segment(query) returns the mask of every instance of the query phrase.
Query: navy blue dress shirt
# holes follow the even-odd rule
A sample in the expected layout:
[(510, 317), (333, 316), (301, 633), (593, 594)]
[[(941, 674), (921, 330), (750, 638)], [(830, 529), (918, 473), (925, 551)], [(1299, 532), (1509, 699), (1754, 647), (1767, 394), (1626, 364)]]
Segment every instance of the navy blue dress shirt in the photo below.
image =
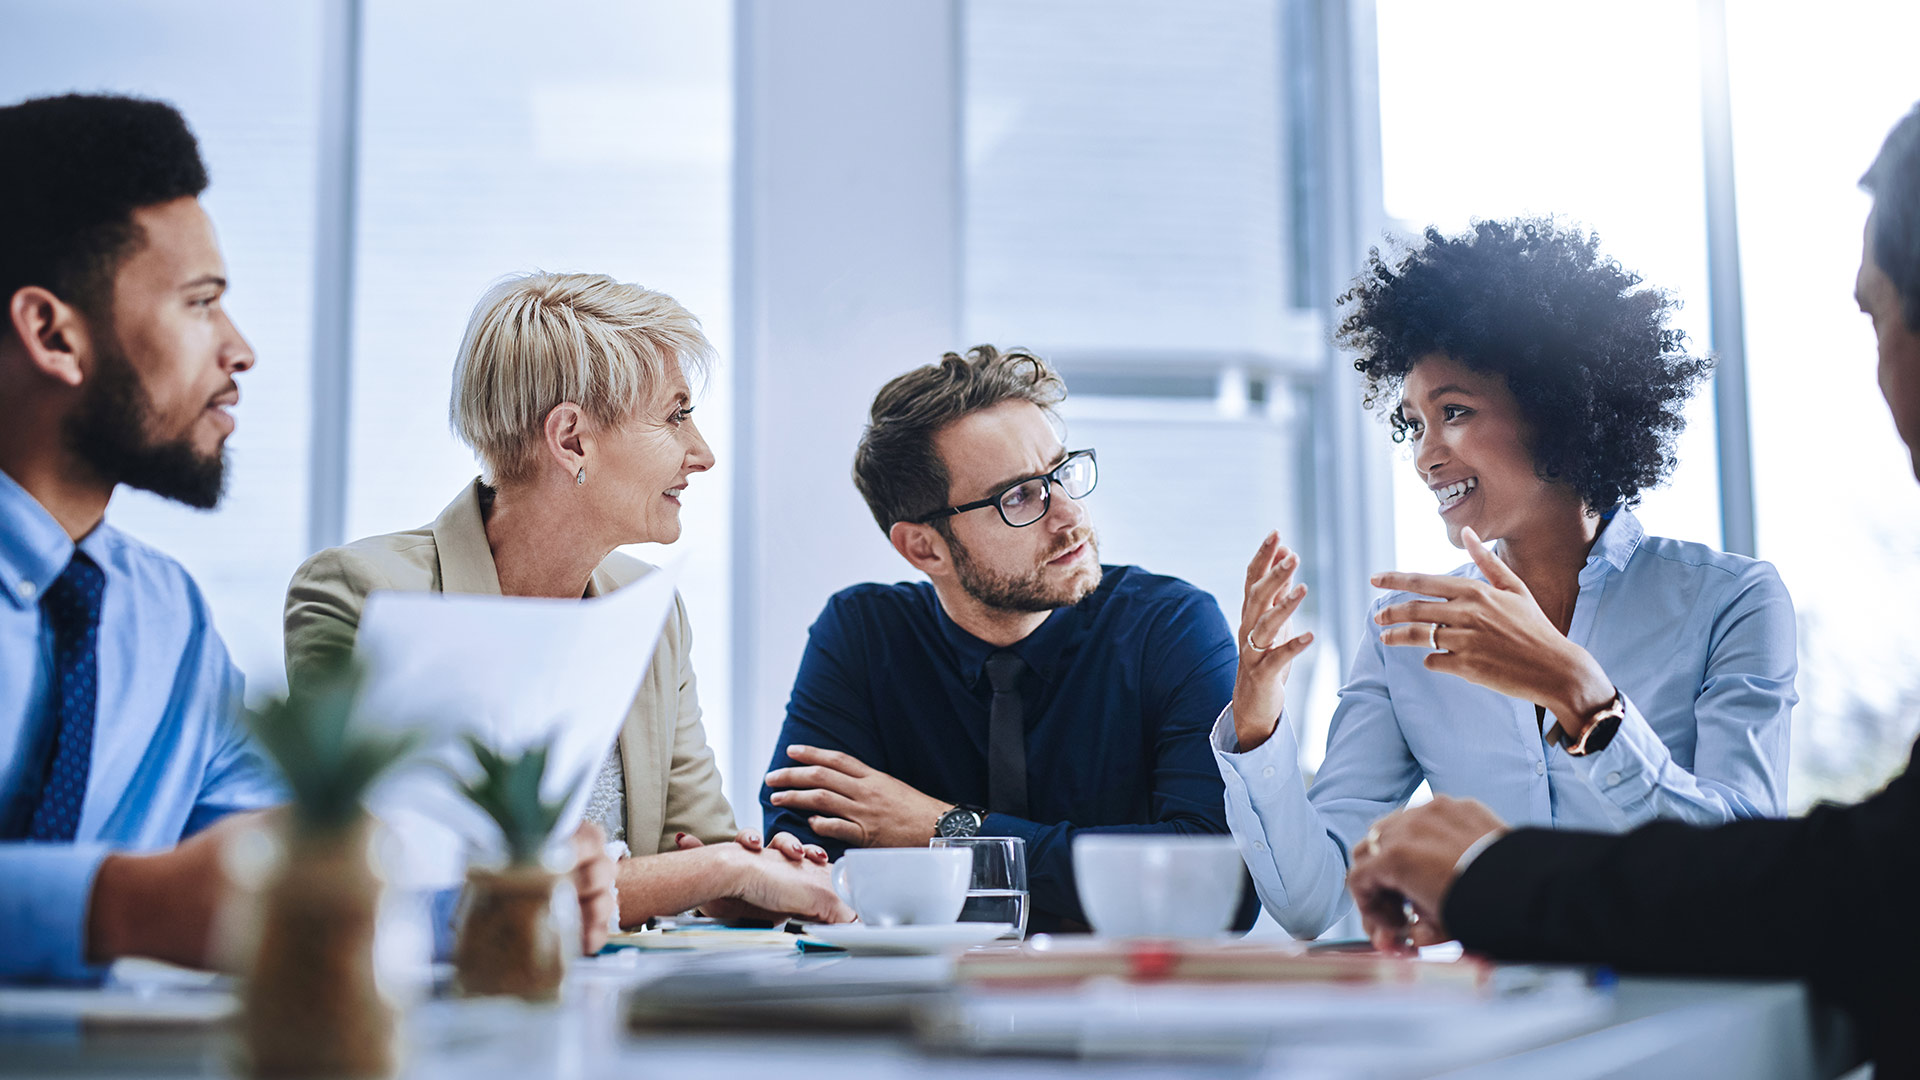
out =
[[(1033, 932), (1084, 922), (1072, 874), (1071, 843), (1078, 831), (1225, 834), (1224, 789), (1208, 740), (1208, 729), (1231, 699), (1238, 650), (1213, 598), (1188, 583), (1126, 566), (1107, 566), (1100, 587), (1075, 606), (1055, 610), (1037, 630), (1011, 648), (1030, 666), (1023, 687), (1030, 820), (990, 813), (980, 834), (1022, 837), (1027, 851)], [(943, 610), (930, 583), (862, 584), (835, 594), (812, 627), (770, 768), (792, 765), (785, 748), (798, 744), (843, 751), (937, 799), (986, 806), (990, 687), (984, 664), (996, 648), (964, 631)], [(819, 837), (808, 826), (806, 812), (773, 806), (764, 783), (761, 792), (766, 835), (788, 831), (839, 856), (845, 845)], [(1250, 891), (1244, 897), (1238, 926), (1250, 926), (1258, 910)]]

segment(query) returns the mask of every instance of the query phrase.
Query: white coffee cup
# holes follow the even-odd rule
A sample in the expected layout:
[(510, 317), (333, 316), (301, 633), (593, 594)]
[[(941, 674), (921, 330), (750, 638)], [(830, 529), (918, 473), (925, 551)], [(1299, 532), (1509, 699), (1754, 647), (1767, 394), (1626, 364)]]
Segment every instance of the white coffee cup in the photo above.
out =
[(853, 908), (864, 924), (877, 927), (955, 923), (964, 903), (972, 869), (972, 852), (962, 849), (880, 848), (848, 850), (834, 865), (832, 878), (835, 891)]
[(1078, 895), (1091, 927), (1105, 937), (1207, 938), (1220, 935), (1229, 928), (1240, 902), (1245, 867), (1231, 836), (1188, 836), (1157, 834), (1082, 834), (1074, 839), (1073, 858)]

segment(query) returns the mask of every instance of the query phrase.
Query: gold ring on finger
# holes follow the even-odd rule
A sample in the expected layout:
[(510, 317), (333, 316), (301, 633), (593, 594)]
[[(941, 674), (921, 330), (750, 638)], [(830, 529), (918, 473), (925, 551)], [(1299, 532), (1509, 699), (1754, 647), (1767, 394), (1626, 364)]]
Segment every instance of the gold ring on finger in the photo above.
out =
[(1435, 623), (1429, 623), (1429, 648), (1433, 651), (1441, 651), (1437, 641), (1437, 632), (1441, 624)]
[(1253, 640), (1250, 631), (1245, 640), (1246, 647), (1256, 653), (1264, 653), (1270, 651), (1276, 647), (1277, 643), (1270, 643), (1267, 647), (1262, 647), (1256, 644)]

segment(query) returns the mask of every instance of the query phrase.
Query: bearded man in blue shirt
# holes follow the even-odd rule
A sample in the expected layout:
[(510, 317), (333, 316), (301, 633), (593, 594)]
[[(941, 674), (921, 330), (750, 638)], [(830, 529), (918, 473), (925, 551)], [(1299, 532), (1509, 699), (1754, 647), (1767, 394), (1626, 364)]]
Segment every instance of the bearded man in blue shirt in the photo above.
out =
[[(1128, 566), (1102, 566), (1085, 498), (1097, 482), (1094, 450), (1066, 448), (1055, 408), (1066, 387), (1049, 365), (1031, 354), (981, 346), (893, 379), (877, 396), (855, 458), (855, 482), (896, 551), (929, 581), (859, 585), (836, 594), (812, 627), (762, 798), (766, 830), (789, 831), (838, 855), (849, 847), (924, 846), (935, 836), (1019, 836), (1026, 845), (1034, 932), (1085, 927), (1072, 872), (1071, 843), (1078, 833), (1225, 834), (1223, 784), (1212, 764), (1206, 732), (1233, 692), (1237, 650), (1214, 598), (1183, 581)], [(1237, 925), (1250, 926), (1258, 908), (1244, 891)]]
[[(104, 522), (111, 494), (124, 483), (203, 510), (219, 503), (239, 374), (253, 367), (254, 355), (222, 306), (227, 274), (211, 222), (196, 198), (208, 183), (196, 140), (177, 111), (165, 103), (113, 96), (71, 95), (0, 107), (0, 287), (7, 319), (0, 333), (0, 759), (0, 980), (94, 979), (115, 958), (140, 955), (200, 967), (213, 960), (209, 929), (225, 887), (221, 845), (251, 814), (283, 798), (277, 777), (246, 736), (239, 718), (243, 681), (216, 631), (205, 599), (181, 565)], [(612, 869), (596, 825), (574, 835), (584, 951), (604, 942)]]
[(277, 801), (278, 783), (243, 735), (236, 713), (243, 682), (216, 631), (205, 599), (182, 566), (103, 521), (114, 488), (125, 483), (204, 510), (219, 502), (238, 375), (253, 366), (253, 353), (222, 307), (227, 275), (210, 221), (196, 198), (208, 181), (194, 138), (177, 112), (161, 102), (69, 95), (0, 108), (0, 289), (8, 320), (0, 330), (0, 751), (0, 978), (83, 978), (118, 956), (142, 955), (197, 965), (205, 960), (209, 917), (218, 901), (220, 818)]

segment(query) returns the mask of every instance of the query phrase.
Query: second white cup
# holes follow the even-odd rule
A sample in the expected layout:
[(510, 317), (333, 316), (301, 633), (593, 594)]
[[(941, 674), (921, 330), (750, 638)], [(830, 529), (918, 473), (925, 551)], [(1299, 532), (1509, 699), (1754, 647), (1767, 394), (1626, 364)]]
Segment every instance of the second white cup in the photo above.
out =
[(1072, 851), (1078, 894), (1091, 927), (1101, 936), (1114, 937), (1209, 938), (1228, 930), (1240, 901), (1245, 868), (1232, 837), (1155, 834), (1111, 834), (1083, 833), (1075, 838)]
[(955, 849), (906, 848), (850, 849), (833, 866), (833, 888), (867, 926), (882, 927), (955, 923), (964, 903), (972, 868), (972, 852)]

